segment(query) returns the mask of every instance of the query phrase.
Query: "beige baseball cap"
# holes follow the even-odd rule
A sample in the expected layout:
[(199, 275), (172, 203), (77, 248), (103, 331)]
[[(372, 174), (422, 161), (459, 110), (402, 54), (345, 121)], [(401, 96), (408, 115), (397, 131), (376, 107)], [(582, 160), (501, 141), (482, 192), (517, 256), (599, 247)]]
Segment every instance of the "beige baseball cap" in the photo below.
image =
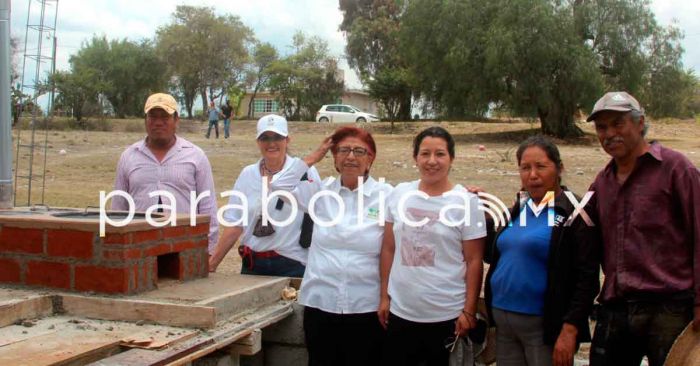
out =
[(269, 131), (276, 133), (287, 138), (288, 134), (288, 125), (287, 120), (283, 117), (275, 114), (271, 114), (262, 117), (258, 120), (257, 127), (257, 132), (256, 139), (260, 137), (264, 132)]
[(176, 101), (173, 96), (169, 94), (161, 93), (157, 93), (149, 96), (145, 104), (144, 111), (146, 115), (151, 109), (156, 108), (160, 108), (164, 110), (171, 115), (178, 111), (178, 106)]
[(643, 114), (645, 113), (636, 99), (626, 92), (622, 91), (617, 91), (613, 92), (608, 92), (596, 102), (590, 115), (588, 116), (587, 121), (593, 121), (597, 115), (599, 113), (603, 111), (617, 111), (622, 112), (637, 111)]

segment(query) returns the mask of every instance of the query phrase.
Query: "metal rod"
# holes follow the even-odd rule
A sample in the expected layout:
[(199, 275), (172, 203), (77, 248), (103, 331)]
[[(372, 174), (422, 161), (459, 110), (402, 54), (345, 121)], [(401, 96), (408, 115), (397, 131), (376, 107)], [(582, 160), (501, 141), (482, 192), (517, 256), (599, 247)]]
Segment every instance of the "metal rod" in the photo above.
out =
[(13, 207), (12, 193), (13, 189), (12, 170), (12, 136), (11, 113), (10, 103), (11, 99), (11, 90), (10, 69), (11, 65), (10, 34), (10, 21), (11, 5), (10, 0), (0, 0), (0, 208), (5, 209)]

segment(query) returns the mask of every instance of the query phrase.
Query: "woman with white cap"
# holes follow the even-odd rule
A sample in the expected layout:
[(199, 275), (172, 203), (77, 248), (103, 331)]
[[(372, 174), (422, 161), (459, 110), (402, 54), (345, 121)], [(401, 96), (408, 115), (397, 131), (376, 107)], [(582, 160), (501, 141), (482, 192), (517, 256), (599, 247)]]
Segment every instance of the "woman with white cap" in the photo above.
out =
[[(266, 115), (258, 120), (256, 141), (262, 157), (258, 162), (247, 166), (242, 170), (233, 187), (237, 193), (229, 197), (229, 208), (224, 211), (222, 224), (225, 228), (209, 261), (210, 271), (214, 271), (239, 238), (241, 242), (238, 251), (242, 258), (242, 274), (300, 277), (304, 274), (310, 240), (310, 232), (314, 224), (299, 209), (292, 219), (293, 205), (280, 198), (273, 197), (269, 199), (263, 196), (263, 188), (286, 170), (298, 159), (287, 155), (287, 149), (290, 140), (286, 118), (276, 115)], [(311, 167), (302, 179), (320, 180), (317, 170)], [(292, 218), (288, 225), (273, 225), (262, 217), (264, 202), (269, 221), (282, 222)]]

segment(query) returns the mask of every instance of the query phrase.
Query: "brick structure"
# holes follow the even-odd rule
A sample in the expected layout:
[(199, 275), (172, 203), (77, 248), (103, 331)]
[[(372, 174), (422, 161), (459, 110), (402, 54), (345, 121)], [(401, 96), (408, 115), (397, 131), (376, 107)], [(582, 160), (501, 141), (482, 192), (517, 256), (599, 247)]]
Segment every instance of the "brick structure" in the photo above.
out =
[(209, 226), (207, 217), (199, 216), (197, 226), (189, 226), (189, 218), (178, 219), (179, 226), (159, 228), (152, 227), (143, 220), (125, 227), (107, 227), (105, 236), (100, 238), (97, 220), (58, 219), (45, 214), (28, 217), (4, 216), (0, 213), (0, 283), (4, 283), (55, 288), (76, 291), (117, 294), (132, 294), (156, 288), (159, 279), (164, 277), (182, 280), (206, 277), (208, 273), (207, 235)]

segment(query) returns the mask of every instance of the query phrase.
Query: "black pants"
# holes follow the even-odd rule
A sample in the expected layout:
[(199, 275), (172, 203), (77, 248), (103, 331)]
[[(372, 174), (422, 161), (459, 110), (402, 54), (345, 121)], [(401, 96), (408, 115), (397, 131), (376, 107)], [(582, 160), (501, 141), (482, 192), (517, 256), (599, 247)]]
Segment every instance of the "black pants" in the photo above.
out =
[(642, 359), (646, 354), (650, 366), (662, 366), (668, 353), (676, 338), (693, 318), (693, 300), (670, 300), (661, 302), (631, 302), (612, 305), (603, 305), (599, 312), (591, 347), (590, 360), (590, 366), (616, 366), (639, 365)]
[(455, 326), (455, 320), (432, 323), (419, 323), (403, 319), (390, 313), (388, 324), (386, 344), (383, 354), (382, 365), (401, 366), (415, 365), (442, 366), (449, 365), (449, 349), (445, 347), (447, 339), (454, 336)]
[(305, 307), (303, 320), (306, 344), (309, 356), (309, 366), (332, 366), (379, 365), (385, 335), (385, 331), (380, 324), (376, 312), (355, 314), (338, 314), (330, 313), (311, 307)]

